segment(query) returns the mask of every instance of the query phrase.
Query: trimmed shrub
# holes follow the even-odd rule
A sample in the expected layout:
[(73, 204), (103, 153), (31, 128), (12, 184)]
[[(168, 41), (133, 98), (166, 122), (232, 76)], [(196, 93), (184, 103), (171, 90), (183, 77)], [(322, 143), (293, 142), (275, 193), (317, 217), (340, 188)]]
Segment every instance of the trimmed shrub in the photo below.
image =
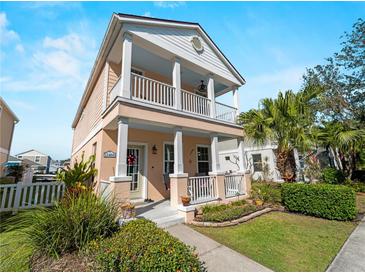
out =
[(231, 205), (228, 204), (207, 204), (202, 207), (202, 213), (204, 214), (218, 212), (222, 211), (226, 209)]
[(342, 171), (335, 169), (336, 168), (327, 167), (322, 170), (322, 179), (324, 183), (333, 184), (340, 184), (344, 183), (345, 179), (345, 177)]
[(282, 202), (281, 201), (281, 184), (277, 183), (256, 182), (252, 184), (251, 195), (252, 199), (259, 199), (265, 202), (266, 203), (270, 203), (274, 204)]
[(348, 182), (346, 183), (345, 184), (345, 185), (350, 187), (356, 192), (360, 192), (365, 193), (365, 183), (361, 182)]
[(203, 222), (221, 222), (233, 220), (237, 219), (255, 211), (256, 207), (253, 205), (246, 205), (242, 206), (229, 206), (219, 211), (213, 211), (206, 213), (203, 212), (202, 219)]
[(57, 257), (62, 254), (83, 249), (88, 242), (97, 238), (108, 237), (119, 228), (116, 222), (118, 214), (117, 208), (114, 203), (97, 196), (92, 191), (87, 191), (74, 195), (67, 195), (51, 209), (43, 208), (24, 212), (18, 216), (15, 216), (9, 220), (13, 228), (24, 228), (24, 233), (29, 242), (36, 251), (42, 252), (48, 255), (53, 255)]
[(128, 272), (132, 271), (145, 272), (158, 272), (195, 271), (204, 271), (203, 265), (199, 260), (196, 254), (194, 254), (193, 249), (183, 243), (165, 231), (157, 227), (153, 222), (143, 219), (138, 219), (127, 223), (112, 237), (103, 240), (91, 242), (85, 254), (92, 257), (97, 271), (110, 272)]
[(282, 202), (289, 211), (298, 212), (308, 215), (336, 220), (353, 220), (356, 216), (356, 196), (355, 191), (348, 187), (339, 185), (319, 184), (307, 184), (294, 183), (290, 184), (282, 184)]

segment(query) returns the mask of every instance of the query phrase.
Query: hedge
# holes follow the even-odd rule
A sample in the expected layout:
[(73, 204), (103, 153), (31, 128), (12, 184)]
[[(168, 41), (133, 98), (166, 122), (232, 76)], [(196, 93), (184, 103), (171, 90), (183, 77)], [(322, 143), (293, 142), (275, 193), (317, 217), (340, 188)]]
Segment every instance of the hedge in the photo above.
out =
[(97, 271), (110, 272), (150, 272), (203, 271), (205, 270), (203, 265), (199, 260), (193, 249), (180, 241), (165, 231), (157, 227), (155, 223), (144, 219), (137, 219), (122, 226), (119, 232), (110, 238), (92, 242), (85, 253), (92, 258), (95, 263), (95, 267)]
[(309, 184), (294, 183), (290, 184), (283, 184), (282, 189), (282, 202), (289, 211), (302, 213), (308, 215), (334, 220), (353, 220), (356, 216), (356, 195), (354, 190), (348, 187), (339, 185), (319, 184)]

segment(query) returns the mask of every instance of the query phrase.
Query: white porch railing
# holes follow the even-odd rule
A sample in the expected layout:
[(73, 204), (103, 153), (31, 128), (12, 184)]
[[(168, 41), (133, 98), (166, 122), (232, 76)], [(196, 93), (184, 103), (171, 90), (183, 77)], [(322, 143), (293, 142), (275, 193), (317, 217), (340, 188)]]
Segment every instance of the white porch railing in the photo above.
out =
[(151, 103), (170, 107), (174, 107), (175, 88), (169, 85), (146, 77), (136, 74), (132, 73), (132, 83), (131, 88), (132, 94), (132, 98), (136, 100), (151, 102)]
[(211, 100), (205, 97), (183, 90), (181, 90), (181, 94), (182, 98), (181, 102), (182, 106), (182, 110), (185, 111), (194, 113), (205, 116), (210, 116), (210, 108)]
[(201, 177), (189, 177), (188, 180), (188, 195), (190, 196), (191, 200), (191, 204), (203, 203), (208, 201), (213, 200), (216, 198), (216, 178), (213, 176), (203, 176)]
[(244, 194), (244, 176), (242, 175), (232, 174), (234, 175), (225, 175), (224, 179), (225, 189), (225, 195), (228, 199), (228, 197), (232, 197), (238, 195)]
[(237, 110), (236, 108), (230, 106), (217, 102), (215, 102), (216, 113), (216, 117), (217, 119), (229, 122), (234, 123), (235, 121)]
[(61, 198), (63, 196), (65, 189), (64, 183), (58, 182), (46, 182), (42, 183), (22, 184), (23, 183), (12, 184), (0, 185), (0, 212), (12, 211), (15, 212), (19, 209), (26, 209), (33, 208), (39, 206), (50, 206), (54, 204), (54, 202)]

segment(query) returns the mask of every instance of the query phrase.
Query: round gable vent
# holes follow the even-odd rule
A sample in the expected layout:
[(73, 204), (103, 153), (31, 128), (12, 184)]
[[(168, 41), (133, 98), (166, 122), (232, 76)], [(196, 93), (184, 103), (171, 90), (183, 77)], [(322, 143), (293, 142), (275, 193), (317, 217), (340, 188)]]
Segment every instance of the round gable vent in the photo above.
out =
[(195, 50), (199, 53), (202, 52), (204, 48), (201, 40), (198, 36), (194, 36), (191, 40), (192, 45)]

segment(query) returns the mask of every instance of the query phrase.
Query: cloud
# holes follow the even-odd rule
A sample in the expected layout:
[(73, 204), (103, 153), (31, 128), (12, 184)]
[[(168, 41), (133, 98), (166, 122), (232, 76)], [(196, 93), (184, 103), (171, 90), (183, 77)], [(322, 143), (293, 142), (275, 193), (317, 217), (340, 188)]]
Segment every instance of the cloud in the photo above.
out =
[(247, 83), (241, 88), (240, 95), (241, 105), (243, 110), (247, 110), (251, 108), (256, 108), (260, 100), (267, 97), (271, 97), (274, 98), (279, 91), (285, 91), (290, 89), (296, 92), (299, 90), (303, 82), (302, 77), (305, 72), (306, 65), (300, 66), (290, 67), (280, 70), (265, 73), (252, 76), (247, 78)]
[(72, 33), (62, 37), (53, 39), (49, 37), (45, 37), (43, 41), (43, 47), (45, 48), (49, 48), (66, 51), (66, 52), (71, 53), (77, 51), (75, 52), (80, 53), (82, 52), (84, 48), (80, 36), (74, 33)]
[(143, 15), (143, 16), (150, 17), (151, 17), (151, 12), (150, 11), (146, 11)]
[(17, 44), (15, 48), (15, 49), (18, 53), (22, 53), (21, 54), (25, 52), (25, 50), (22, 44)]
[(14, 31), (8, 28), (9, 23), (7, 19), (6, 13), (2, 12), (0, 14), (0, 37), (1, 43), (6, 44), (7, 44), (14, 41), (19, 41), (20, 39), (19, 34)]
[(178, 7), (186, 5), (184, 1), (156, 1), (155, 0), (154, 5), (161, 8), (169, 8), (173, 9)]
[(10, 100), (9, 103), (14, 109), (15, 107), (15, 111), (17, 108), (21, 108), (28, 111), (32, 111), (36, 109), (35, 107), (27, 102), (22, 101), (18, 100)]

